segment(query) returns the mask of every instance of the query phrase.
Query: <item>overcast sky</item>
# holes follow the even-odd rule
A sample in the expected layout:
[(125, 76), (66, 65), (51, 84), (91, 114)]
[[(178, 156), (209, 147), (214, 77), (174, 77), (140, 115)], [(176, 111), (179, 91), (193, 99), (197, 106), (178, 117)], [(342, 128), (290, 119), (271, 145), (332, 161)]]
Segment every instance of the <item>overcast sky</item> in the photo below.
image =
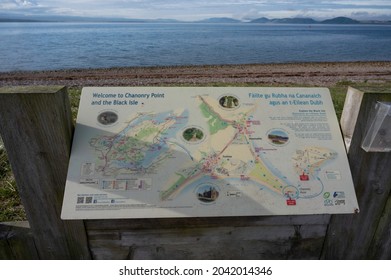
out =
[(229, 17), (239, 19), (253, 19), (261, 17), (275, 18), (292, 17), (311, 17), (317, 19), (330, 18), (340, 16), (345, 16), (357, 19), (386, 19), (391, 20), (391, 0), (317, 0), (198, 0), (0, 0), (0, 13), (16, 13), (26, 15), (65, 15), (102, 17), (119, 17), (145, 19), (155, 19), (159, 18), (185, 20), (195, 20), (216, 17)]

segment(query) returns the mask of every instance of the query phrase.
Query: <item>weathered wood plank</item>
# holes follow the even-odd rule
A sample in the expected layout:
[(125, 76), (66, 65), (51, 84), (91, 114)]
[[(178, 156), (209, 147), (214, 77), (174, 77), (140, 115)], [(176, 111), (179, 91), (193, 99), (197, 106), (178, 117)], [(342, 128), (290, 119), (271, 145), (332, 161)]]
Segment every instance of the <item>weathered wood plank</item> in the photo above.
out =
[(167, 244), (174, 245), (182, 245), (198, 243), (199, 245), (213, 243), (238, 240), (258, 240), (270, 241), (284, 239), (294, 236), (295, 232), (294, 227), (282, 227), (267, 227), (263, 228), (255, 227), (247, 227), (243, 228), (239, 227), (202, 228), (192, 229), (183, 229), (179, 230), (175, 229), (155, 230), (144, 230), (141, 232), (128, 232), (122, 233), (121, 243), (125, 246), (131, 246), (134, 244), (141, 246), (146, 246)]
[(17, 260), (34, 260), (39, 259), (38, 253), (35, 244), (33, 236), (29, 226), (28, 222), (9, 222), (7, 223), (0, 223), (0, 259)]
[[(318, 259), (320, 256), (330, 215), (306, 215), (304, 216), (268, 216), (246, 217), (224, 217), (157, 219), (89, 220), (85, 221), (91, 250), (94, 259), (274, 259)], [(204, 246), (205, 242), (209, 246)]]
[(271, 241), (255, 240), (250, 241), (246, 240), (242, 241), (210, 243), (204, 244), (192, 244), (187, 247), (179, 245), (173, 245), (167, 244), (160, 246), (131, 247), (128, 255), (130, 259), (155, 259), (159, 260), (172, 259), (195, 260), (199, 259), (204, 260), (227, 260), (231, 259), (234, 260), (239, 259), (243, 260), (250, 259), (248, 260), (276, 259), (280, 260), (291, 259), (318, 259), (320, 250), (325, 239), (321, 236), (320, 238), (303, 240), (300, 241), (300, 246), (294, 245), (292, 241), (288, 240)]
[(252, 226), (289, 225), (321, 225), (328, 224), (330, 219), (330, 215), (308, 215), (286, 216), (260, 216), (238, 217), (226, 217), (180, 218), (152, 219), (137, 219), (91, 220), (85, 220), (87, 231), (104, 229), (107, 230), (121, 230), (154, 229), (179, 228), (217, 227), (227, 225), (242, 227)]
[(119, 240), (113, 240), (103, 239), (101, 240), (96, 240), (90, 241), (90, 243), (91, 253), (94, 260), (119, 260), (130, 259), (129, 255), (131, 255), (130, 250), (130, 248), (125, 246), (121, 246), (121, 241)]
[(136, 247), (138, 246), (132, 247), (129, 256), (133, 259), (139, 259), (137, 260), (147, 259), (164, 260), (171, 259), (194, 260), (234, 260), (239, 259), (243, 260), (282, 259), (287, 259), (288, 253), (291, 249), (291, 247), (288, 241), (284, 240), (285, 241), (276, 241), (272, 242), (268, 241), (236, 241), (235, 243), (227, 242), (201, 244), (193, 244), (186, 247), (168, 244), (156, 247), (154, 246)]
[(22, 202), (26, 210), (39, 254), (41, 259), (90, 259), (84, 225), (82, 221), (61, 221), (60, 216), (73, 130), (69, 101), (66, 89), (61, 87), (13, 87), (11, 88), (0, 88), (0, 119), (5, 121), (0, 121), (0, 130), (16, 180)]
[(9, 244), (7, 239), (9, 230), (10, 229), (6, 228), (0, 224), (0, 260), (14, 259), (12, 254), (12, 250)]
[(368, 259), (378, 259), (391, 260), (391, 195), (387, 201), (386, 206), (384, 210), (380, 220), (373, 240), (368, 253)]
[(364, 93), (361, 104), (357, 104), (360, 108), (356, 123), (348, 156), (358, 201), (360, 208), (360, 213), (356, 215), (336, 215), (332, 216), (324, 248), (323, 257), (327, 259), (364, 259), (368, 257), (367, 254), (370, 247), (379, 221), (390, 193), (391, 187), (391, 153), (386, 153), (366, 152), (360, 147), (367, 128), (368, 119), (372, 109), (377, 101), (391, 101), (391, 90), (385, 91), (382, 89), (359, 89)]
[(120, 240), (116, 239), (107, 239), (105, 235), (99, 235), (99, 230), (88, 231), (89, 235), (95, 237), (89, 239), (92, 253), (95, 259), (121, 259), (125, 258), (136, 259), (244, 259), (261, 258), (266, 259), (270, 258), (295, 259), (319, 259), (325, 235), (328, 225), (308, 225), (306, 226), (269, 226), (237, 227), (229, 226), (197, 228), (147, 229), (142, 229), (131, 231), (119, 231)]

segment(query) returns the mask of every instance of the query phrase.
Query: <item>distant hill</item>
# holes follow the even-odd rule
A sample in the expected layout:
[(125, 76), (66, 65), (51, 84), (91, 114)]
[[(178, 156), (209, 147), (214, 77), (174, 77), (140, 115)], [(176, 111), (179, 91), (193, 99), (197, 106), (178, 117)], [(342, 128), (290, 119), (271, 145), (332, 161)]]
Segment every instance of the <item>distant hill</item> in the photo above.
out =
[(38, 22), (40, 21), (30, 19), (26, 19), (10, 18), (0, 18), (0, 22)]
[[(60, 16), (50, 15), (42, 16), (32, 15), (28, 16), (19, 14), (8, 14), (0, 12), (0, 23), (3, 22), (116, 22), (139, 23), (185, 23), (185, 22), (172, 19), (140, 19), (118, 18), (113, 17), (109, 18), (103, 17), (90, 17), (68, 16)], [(277, 18), (271, 19), (264, 17), (259, 18), (248, 21), (243, 21), (236, 19), (225, 17), (215, 17), (197, 21), (193, 21), (193, 23), (247, 23), (270, 24), (344, 24), (377, 24), (379, 25), (383, 24), (390, 25), (391, 21), (368, 20), (364, 21), (360, 21), (345, 17), (338, 17), (321, 21), (318, 21), (311, 18)]]
[(391, 21), (387, 21), (373, 20), (366, 20), (364, 21), (360, 21), (361, 24), (371, 24), (384, 25), (391, 24)]
[(271, 20), (265, 17), (261, 17), (263, 18), (259, 18), (249, 21), (252, 23), (270, 23), (271, 21)]
[(320, 22), (323, 24), (358, 24), (361, 22), (350, 18), (344, 17), (336, 17), (336, 18), (325, 20)]
[(7, 18), (0, 18), (0, 22), (39, 22), (41, 21), (30, 19), (23, 19)]
[(223, 17), (221, 18), (210, 18), (199, 21), (195, 21), (198, 23), (239, 23), (243, 21), (241, 21), (236, 19)]
[(270, 21), (274, 23), (289, 24), (313, 24), (318, 23), (318, 22), (311, 18), (284, 18), (280, 19), (274, 19)]
[(148, 20), (138, 19), (115, 18), (93, 17), (68, 16), (53, 16), (49, 15), (45, 16), (27, 16), (23, 15), (15, 16), (0, 14), (0, 22), (145, 22)]
[(315, 24), (320, 23), (311, 18), (280, 18), (270, 19), (264, 17), (256, 19), (255, 19), (249, 22), (254, 23), (265, 23), (284, 24)]
[(288, 24), (361, 24), (359, 23), (366, 24), (390, 24), (391, 21), (368, 21), (362, 22), (346, 17), (338, 17), (321, 21), (317, 21), (311, 18), (292, 18), (270, 19), (264, 17), (256, 19), (255, 19), (249, 22), (252, 23), (263, 23), (268, 24), (266, 23)]

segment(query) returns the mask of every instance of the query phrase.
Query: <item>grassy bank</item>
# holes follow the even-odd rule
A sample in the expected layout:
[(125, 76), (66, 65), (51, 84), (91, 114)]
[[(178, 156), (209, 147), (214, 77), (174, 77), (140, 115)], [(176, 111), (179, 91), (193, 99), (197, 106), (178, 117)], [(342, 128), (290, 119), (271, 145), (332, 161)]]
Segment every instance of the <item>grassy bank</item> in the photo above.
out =
[(3, 146), (2, 140), (0, 138), (0, 221), (26, 220), (26, 219), (24, 210), (19, 197), (16, 185), (11, 169), (7, 156), (6, 152)]
[[(0, 222), (22, 220), (26, 220), (26, 216), (23, 207), (21, 203), (16, 185), (7, 156), (7, 155), (0, 137)], [(334, 105), (338, 118), (340, 118), (348, 86), (377, 86), (380, 84), (372, 84), (364, 82), (360, 83), (355, 83), (347, 81), (339, 82), (329, 88), (330, 90)], [(75, 120), (78, 109), (78, 106), (80, 98), (81, 88), (77, 87), (73, 87), (68, 89), (73, 116)], [(258, 84), (251, 84), (247, 83), (239, 84), (232, 84), (222, 83), (216, 84), (214, 83), (207, 86), (261, 86)], [(384, 82), (384, 87), (391, 87), (391, 82)], [(289, 84), (288, 86), (306, 86), (304, 85), (295, 85)], [(262, 84), (262, 86), (268, 86), (263, 84)]]

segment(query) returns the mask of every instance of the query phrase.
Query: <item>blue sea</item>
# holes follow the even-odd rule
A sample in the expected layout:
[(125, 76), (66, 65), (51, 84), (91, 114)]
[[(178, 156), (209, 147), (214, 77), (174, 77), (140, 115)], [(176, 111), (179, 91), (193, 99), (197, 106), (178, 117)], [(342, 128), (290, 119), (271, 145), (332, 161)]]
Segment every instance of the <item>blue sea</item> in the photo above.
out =
[(272, 63), (348, 61), (391, 61), (391, 25), (300, 25), (268, 25), (247, 23), (223, 24), (177, 23), (8, 23), (0, 23), (0, 72), (23, 70), (47, 70), (147, 66), (198, 65)]

